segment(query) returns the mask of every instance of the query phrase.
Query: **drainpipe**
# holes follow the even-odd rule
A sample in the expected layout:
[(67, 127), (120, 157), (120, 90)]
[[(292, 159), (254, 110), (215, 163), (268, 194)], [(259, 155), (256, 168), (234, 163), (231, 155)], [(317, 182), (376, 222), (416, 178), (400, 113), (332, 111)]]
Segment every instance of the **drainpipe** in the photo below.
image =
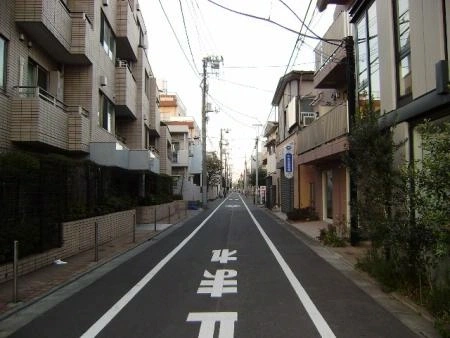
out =
[[(355, 123), (356, 105), (356, 89), (355, 68), (354, 45), (354, 41), (352, 36), (348, 36), (344, 38), (344, 46), (346, 53), (347, 64), (346, 71), (347, 92), (348, 108), (348, 112), (349, 134), (351, 134)], [(351, 207), (357, 202), (357, 188), (355, 180), (351, 172), (350, 173), (350, 192), (349, 201), (351, 210), (350, 215), (350, 241), (351, 245), (357, 244), (359, 240), (358, 225), (357, 219)], [(352, 150), (351, 148), (349, 154), (351, 158), (353, 157)]]

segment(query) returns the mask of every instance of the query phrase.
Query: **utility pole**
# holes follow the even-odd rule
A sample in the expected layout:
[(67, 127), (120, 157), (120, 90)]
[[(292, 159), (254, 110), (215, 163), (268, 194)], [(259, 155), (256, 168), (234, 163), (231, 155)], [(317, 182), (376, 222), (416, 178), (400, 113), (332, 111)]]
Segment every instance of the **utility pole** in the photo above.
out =
[(258, 180), (259, 172), (259, 165), (258, 158), (259, 144), (258, 146), (259, 140), (259, 127), (263, 125), (261, 124), (254, 124), (252, 125), (257, 127), (256, 146), (255, 144), (256, 152), (256, 194), (256, 200), (255, 198), (256, 204), (259, 204), (259, 184)]
[(245, 160), (244, 177), (244, 193), (246, 197), (247, 187), (247, 167), (246, 154), (245, 156)]
[[(219, 143), (220, 157), (220, 167), (221, 185), (222, 193), (224, 188), (224, 184), (223, 179), (224, 181), (223, 172), (223, 159), (222, 155), (223, 153), (222, 148), (224, 144), (223, 142), (223, 132), (224, 130), (227, 134), (229, 131), (229, 129), (225, 129), (221, 128), (220, 131), (220, 139)], [(227, 144), (227, 143), (225, 144), (226, 146)]]
[(207, 72), (209, 64), (213, 71), (219, 69), (221, 61), (222, 63), (224, 58), (218, 56), (207, 56), (202, 59), (203, 66), (202, 89), (202, 207), (206, 209), (207, 207), (207, 168), (206, 164), (207, 160), (206, 155), (206, 139), (207, 135), (206, 130), (207, 117), (206, 98), (208, 90), (207, 78), (208, 72)]

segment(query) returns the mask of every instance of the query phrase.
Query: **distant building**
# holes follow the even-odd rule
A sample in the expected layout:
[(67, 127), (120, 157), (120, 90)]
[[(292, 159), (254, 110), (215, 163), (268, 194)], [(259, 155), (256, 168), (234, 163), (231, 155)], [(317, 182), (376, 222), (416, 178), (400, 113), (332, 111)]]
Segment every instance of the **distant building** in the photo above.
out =
[(171, 175), (174, 179), (174, 192), (183, 196), (184, 199), (191, 200), (201, 200), (200, 192), (202, 168), (202, 154), (201, 147), (200, 130), (194, 118), (186, 115), (186, 110), (181, 100), (177, 94), (170, 94), (162, 93), (159, 95), (160, 101), (161, 120), (167, 127), (171, 137), (172, 152), (171, 161)]

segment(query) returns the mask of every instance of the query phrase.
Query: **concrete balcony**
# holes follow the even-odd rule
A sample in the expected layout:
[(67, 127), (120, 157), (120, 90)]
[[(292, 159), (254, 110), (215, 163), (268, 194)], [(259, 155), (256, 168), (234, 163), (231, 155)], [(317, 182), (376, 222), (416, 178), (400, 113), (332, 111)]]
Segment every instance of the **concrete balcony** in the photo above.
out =
[(139, 29), (136, 21), (134, 15), (133, 10), (129, 1), (123, 0), (119, 0), (117, 3), (117, 15), (116, 40), (117, 44), (116, 49), (116, 54), (118, 58), (136, 61), (138, 56), (139, 36)]
[(158, 154), (152, 149), (147, 150), (129, 150), (129, 165), (128, 169), (133, 170), (148, 170), (159, 174), (160, 170), (160, 159)]
[(160, 166), (160, 160), (158, 154), (151, 149), (135, 149), (131, 150), (127, 148), (122, 144), (118, 142), (92, 142), (90, 145), (90, 152), (89, 156), (92, 161), (100, 165), (107, 166), (118, 167), (129, 170), (146, 171), (151, 171), (159, 174)]
[(149, 120), (147, 124), (149, 128), (152, 135), (159, 136), (160, 134), (160, 115), (158, 101), (159, 103), (159, 93), (156, 81), (156, 78), (151, 77), (150, 80), (150, 86), (149, 109)]
[(16, 0), (15, 9), (15, 20), (18, 25), (32, 42), (40, 46), (45, 50), (50, 51), (53, 58), (59, 62), (67, 64), (91, 64), (92, 57), (91, 42), (93, 34), (92, 26), (87, 16), (83, 13), (76, 12), (71, 13), (64, 3), (60, 0)]
[(39, 87), (18, 87), (16, 95), (12, 98), (11, 113), (11, 129), (10, 138), (12, 142), (19, 142), (37, 146), (55, 148), (72, 151), (87, 152), (88, 150), (90, 122), (87, 111), (80, 107), (66, 105)]
[(137, 85), (133, 75), (128, 67), (127, 63), (124, 61), (118, 61), (116, 68), (115, 74), (116, 78), (115, 92), (116, 100), (116, 117), (122, 117), (132, 119), (136, 119)]
[(321, 41), (315, 49), (316, 59), (316, 70), (313, 82), (315, 88), (342, 88), (346, 83), (346, 53), (344, 41), (342, 39), (349, 35), (348, 28), (347, 12), (341, 12), (339, 15), (329, 28), (323, 37), (325, 39), (337, 40), (331, 43)]
[(178, 150), (178, 151), (173, 153), (172, 160), (172, 167), (188, 167), (189, 165), (189, 151), (186, 149), (182, 150)]
[(316, 120), (308, 126), (303, 128), (298, 134), (297, 147), (301, 163), (308, 163), (314, 160), (319, 160), (342, 152), (346, 150), (348, 146), (347, 138), (348, 130), (347, 108), (346, 103), (344, 103), (335, 107), (327, 113)]

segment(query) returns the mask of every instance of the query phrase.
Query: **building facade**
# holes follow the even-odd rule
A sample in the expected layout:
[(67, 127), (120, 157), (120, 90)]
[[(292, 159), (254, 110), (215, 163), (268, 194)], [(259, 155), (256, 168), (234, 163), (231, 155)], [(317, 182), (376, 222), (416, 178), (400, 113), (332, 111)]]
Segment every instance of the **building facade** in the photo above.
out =
[(170, 134), (172, 150), (171, 161), (171, 175), (174, 179), (174, 192), (183, 196), (184, 199), (191, 200), (201, 200), (200, 188), (201, 182), (202, 165), (200, 130), (194, 118), (186, 115), (186, 110), (181, 100), (177, 94), (160, 93), (160, 100), (161, 121), (166, 125)]
[[(391, 128), (394, 132), (394, 140), (402, 145), (396, 154), (395, 159), (398, 165), (422, 159), (421, 139), (416, 127), (427, 119), (437, 124), (450, 120), (449, 68), (448, 70), (450, 6), (446, 0), (426, 1), (422, 0), (416, 1), (405, 0), (383, 1), (379, 0), (365, 1), (361, 0), (353, 1), (319, 0), (316, 5), (321, 11), (327, 9), (328, 4), (336, 4), (334, 21), (323, 38), (339, 40), (333, 42), (340, 45), (335, 47), (323, 42), (319, 43), (316, 52), (317, 65), (314, 79), (315, 87), (319, 90), (325, 89), (335, 91), (336, 101), (342, 101), (342, 107), (335, 106), (328, 114), (337, 109), (344, 111), (346, 105), (347, 113), (335, 113), (343, 119), (346, 115), (347, 123), (335, 121), (334, 126), (342, 126), (341, 133), (333, 134), (335, 140), (328, 142), (340, 151), (345, 151), (346, 145), (345, 135), (351, 128), (348, 121), (352, 119), (352, 114), (378, 113), (380, 130)], [(332, 174), (334, 188), (336, 174), (344, 179), (344, 170)], [(333, 194), (333, 214), (336, 205), (334, 197), (341, 199), (345, 195)], [(344, 84), (339, 79), (350, 80), (353, 75), (354, 81)], [(347, 191), (346, 199), (342, 205), (351, 197)], [(345, 176), (348, 181), (348, 172)], [(348, 85), (353, 83), (354, 87)]]
[[(277, 174), (272, 174), (270, 179), (271, 183), (266, 191), (277, 190), (276, 197), (277, 204), (281, 207), (281, 212), (287, 212), (291, 211), (295, 208), (300, 208), (303, 202), (301, 200), (300, 184), (298, 146), (298, 133), (302, 127), (302, 123), (308, 118), (315, 117), (315, 113), (311, 111), (311, 103), (314, 96), (313, 89), (313, 71), (292, 71), (280, 78), (271, 104), (276, 107), (278, 116), (278, 127), (276, 145), (276, 164)], [(286, 163), (285, 156), (287, 152), (291, 154), (292, 158), (290, 162)], [(274, 186), (278, 187), (278, 189), (272, 187)], [(271, 131), (272, 135), (275, 130)]]
[(121, 167), (130, 170), (151, 171), (159, 174), (159, 155), (157, 149), (159, 138), (159, 127), (158, 92), (155, 79), (148, 60), (146, 48), (146, 30), (138, 2), (113, 0), (107, 1), (42, 0), (34, 1), (19, 0), (0, 2), (0, 75), (0, 150), (5, 151), (26, 150), (47, 153), (57, 153), (76, 158), (87, 158), (101, 165)]

